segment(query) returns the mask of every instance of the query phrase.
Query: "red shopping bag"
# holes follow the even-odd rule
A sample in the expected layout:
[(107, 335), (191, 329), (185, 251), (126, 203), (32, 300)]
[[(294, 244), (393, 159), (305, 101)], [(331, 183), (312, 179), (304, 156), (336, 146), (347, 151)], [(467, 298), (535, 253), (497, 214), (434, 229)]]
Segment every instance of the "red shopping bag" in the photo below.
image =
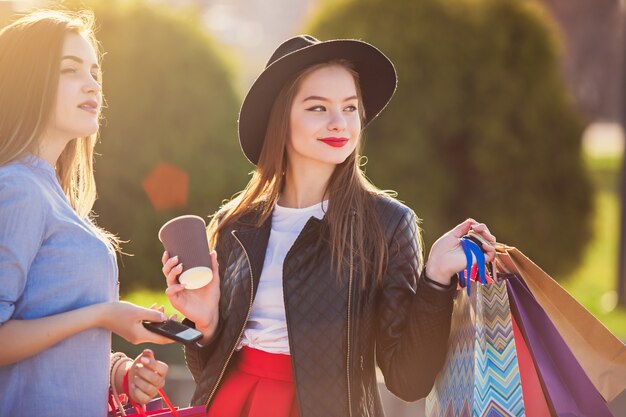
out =
[[(205, 406), (196, 406), (183, 408), (181, 409), (173, 405), (162, 389), (158, 390), (162, 400), (167, 404), (167, 409), (163, 408), (155, 410), (149, 411), (144, 410), (142, 407), (129, 398), (130, 403), (136, 411), (138, 416), (147, 417), (206, 417), (207, 413)], [(128, 374), (126, 374), (123, 381), (124, 391), (128, 393)]]
[(205, 406), (194, 406), (190, 407), (174, 409), (158, 412), (156, 414), (148, 413), (147, 416), (154, 417), (206, 417), (207, 413)]
[(516, 321), (515, 317), (511, 317), (516, 348), (524, 401), (526, 416), (535, 417), (551, 417), (550, 410), (544, 393), (531, 355)]
[(207, 413), (205, 406), (195, 406), (182, 408), (174, 407), (169, 399), (163, 391), (159, 388), (159, 394), (168, 407), (157, 410), (144, 411), (142, 407), (138, 405), (131, 400), (133, 406), (137, 412), (137, 415), (144, 417), (206, 417)]

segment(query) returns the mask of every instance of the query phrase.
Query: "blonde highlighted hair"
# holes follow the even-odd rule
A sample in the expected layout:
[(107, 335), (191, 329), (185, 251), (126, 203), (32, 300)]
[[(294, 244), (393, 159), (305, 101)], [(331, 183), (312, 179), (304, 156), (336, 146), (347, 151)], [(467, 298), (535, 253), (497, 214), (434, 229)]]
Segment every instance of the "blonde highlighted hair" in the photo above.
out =
[[(99, 60), (101, 56), (99, 46), (94, 34), (94, 17), (91, 11), (74, 12), (57, 10), (42, 10), (25, 15), (2, 29), (0, 33), (0, 166), (19, 159), (28, 153), (37, 155), (39, 151), (39, 141), (53, 116), (60, 74), (61, 56), (66, 34), (80, 34), (91, 44)], [(97, 196), (93, 167), (94, 148), (97, 141), (97, 132), (92, 135), (72, 139), (60, 154), (55, 167), (58, 180), (72, 207), (80, 217), (92, 220), (91, 211)], [(98, 229), (114, 247), (118, 249), (118, 240), (105, 231)]]

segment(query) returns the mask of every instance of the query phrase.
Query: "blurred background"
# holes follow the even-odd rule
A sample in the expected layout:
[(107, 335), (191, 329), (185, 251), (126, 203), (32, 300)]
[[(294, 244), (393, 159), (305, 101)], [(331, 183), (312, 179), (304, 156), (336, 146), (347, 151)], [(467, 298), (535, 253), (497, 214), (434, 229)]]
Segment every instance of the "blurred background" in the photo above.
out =
[[(181, 214), (195, 214), (206, 218), (244, 186), (253, 168), (241, 154), (237, 139), (237, 114), (243, 96), (278, 44), (290, 36), (306, 32), (322, 39), (338, 37), (358, 38), (375, 44), (395, 62), (399, 78), (398, 91), (385, 113), (366, 131), (367, 174), (380, 189), (392, 189), (422, 218), (426, 249), (442, 233), (469, 216), (488, 223), (499, 241), (519, 248), (558, 281), (619, 337), (626, 340), (626, 284), (622, 238), (626, 222), (622, 221), (624, 125), (626, 120), (625, 7), (624, 0), (181, 0), (94, 0), (74, 1), (0, 0), (0, 26), (35, 7), (89, 8), (95, 12), (103, 55), (105, 110), (96, 166), (99, 199), (95, 208), (99, 224), (126, 241), (120, 261), (121, 298), (148, 306), (155, 302), (173, 312), (164, 295), (165, 283), (160, 271), (161, 245), (156, 236), (164, 221)], [(179, 346), (156, 347), (157, 355), (172, 364), (167, 389), (179, 404), (187, 403), (193, 386)], [(421, 415), (423, 403), (405, 404), (383, 391), (388, 416)], [(116, 338), (115, 347), (133, 355), (146, 346), (131, 346)], [(626, 399), (624, 395), (612, 404), (616, 416), (626, 416)]]

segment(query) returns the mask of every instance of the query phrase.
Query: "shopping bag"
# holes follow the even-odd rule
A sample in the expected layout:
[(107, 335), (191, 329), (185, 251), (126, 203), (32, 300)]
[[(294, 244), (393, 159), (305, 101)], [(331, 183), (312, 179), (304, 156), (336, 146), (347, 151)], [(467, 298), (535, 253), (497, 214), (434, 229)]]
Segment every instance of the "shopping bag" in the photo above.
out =
[(589, 416), (600, 417), (613, 417), (604, 399), (596, 389), (544, 311), (518, 276), (511, 274), (505, 276), (511, 310), (516, 321), (520, 328), (524, 339), (529, 349), (542, 384), (545, 395), (553, 415), (559, 417), (585, 417)]
[(512, 315), (512, 322), (521, 381), (524, 401), (525, 413), (527, 417), (552, 417), (534, 362), (520, 330), (516, 322), (514, 315)]
[(159, 413), (153, 414), (147, 414), (147, 416), (152, 417), (207, 417), (207, 412), (206, 407), (202, 405), (203, 406), (194, 406), (183, 408), (177, 408), (175, 413), (171, 410), (163, 411)]
[[(183, 408), (179, 408), (174, 406), (162, 389), (159, 389), (160, 398), (153, 400), (144, 407), (140, 406), (131, 399), (126, 407), (122, 410), (118, 410), (118, 415), (138, 415), (142, 417), (206, 417), (207, 411), (205, 406), (195, 406)], [(127, 390), (127, 379), (125, 378), (124, 382), (126, 392)], [(164, 401), (165, 407), (161, 406)]]
[[(137, 411), (134, 408), (132, 404), (128, 403), (123, 406), (124, 414), (122, 414), (120, 410), (113, 411), (109, 411), (108, 417), (119, 417), (125, 415), (137, 415)], [(146, 404), (144, 406), (146, 412), (151, 412), (157, 410), (162, 410), (165, 405), (162, 398), (158, 397), (153, 399)]]
[(466, 416), (524, 416), (524, 402), (509, 304), (505, 282), (496, 282), (484, 285), (469, 281), (471, 288), (470, 296), (462, 289), (456, 292), (447, 355), (444, 366), (437, 378), (433, 388), (426, 399), (426, 416), (431, 417)]
[(626, 346), (552, 278), (516, 248), (498, 244), (496, 247), (497, 268), (520, 276), (534, 297), (550, 319), (582, 368), (593, 384), (607, 402), (611, 401), (626, 389)]

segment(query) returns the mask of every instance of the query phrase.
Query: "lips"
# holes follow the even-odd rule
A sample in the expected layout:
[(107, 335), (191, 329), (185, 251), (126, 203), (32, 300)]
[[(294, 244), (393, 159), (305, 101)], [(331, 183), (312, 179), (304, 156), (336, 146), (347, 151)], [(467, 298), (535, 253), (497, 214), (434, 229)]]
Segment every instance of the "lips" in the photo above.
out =
[(81, 109), (93, 114), (97, 114), (98, 109), (98, 105), (97, 101), (93, 100), (88, 100), (77, 106)]
[(328, 138), (324, 138), (318, 139), (321, 141), (332, 147), (339, 148), (344, 146), (348, 143), (349, 139), (350, 138), (340, 137), (326, 137)]

